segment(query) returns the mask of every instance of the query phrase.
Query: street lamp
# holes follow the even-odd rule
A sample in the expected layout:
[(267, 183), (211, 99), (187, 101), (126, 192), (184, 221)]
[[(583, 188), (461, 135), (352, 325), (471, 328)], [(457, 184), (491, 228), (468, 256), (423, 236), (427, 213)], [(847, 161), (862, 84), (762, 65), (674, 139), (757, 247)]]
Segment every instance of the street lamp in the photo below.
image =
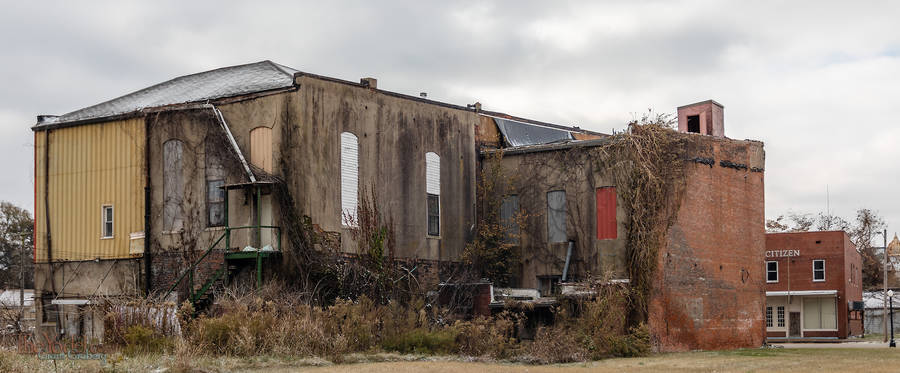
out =
[(895, 348), (896, 344), (894, 338), (893, 314), (892, 300), (894, 294), (893, 290), (888, 290), (887, 294), (890, 300), (889, 299), (890, 305), (890, 319), (891, 337), (889, 345), (889, 347)]

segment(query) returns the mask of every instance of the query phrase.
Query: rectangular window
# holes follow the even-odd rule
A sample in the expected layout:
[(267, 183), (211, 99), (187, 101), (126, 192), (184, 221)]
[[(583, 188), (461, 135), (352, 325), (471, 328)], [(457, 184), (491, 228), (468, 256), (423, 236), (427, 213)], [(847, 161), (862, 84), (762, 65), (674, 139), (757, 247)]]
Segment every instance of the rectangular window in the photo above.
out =
[(428, 221), (427, 220), (428, 228), (428, 235), (433, 236), (440, 236), (440, 200), (438, 195), (428, 194), (427, 199)]
[(767, 278), (766, 276), (767, 283), (778, 283), (778, 261), (767, 261), (766, 264), (766, 268)]
[(836, 324), (836, 315), (835, 298), (805, 298), (803, 301), (803, 328), (807, 330), (832, 330), (837, 329)]
[(435, 152), (427, 152), (425, 156), (426, 170), (425, 168), (426, 184), (427, 210), (427, 227), (429, 236), (440, 236), (440, 158)]
[(359, 150), (358, 139), (354, 134), (347, 132), (341, 133), (340, 162), (340, 170), (341, 214), (340, 218), (343, 226), (357, 226), (358, 222), (358, 194), (359, 172), (358, 162)]
[(518, 244), (520, 231), (518, 218), (519, 212), (519, 197), (513, 194), (505, 197), (501, 204), (500, 211), (501, 223), (503, 226), (507, 242), (513, 244)]
[(114, 234), (114, 224), (113, 226), (114, 218), (113, 205), (103, 205), (102, 208), (102, 238), (113, 238)]
[(210, 180), (208, 183), (207, 199), (208, 217), (208, 227), (217, 227), (225, 225), (224, 206), (225, 195), (226, 191), (221, 188), (224, 184), (224, 180)]
[(617, 237), (616, 191), (616, 187), (602, 187), (596, 189), (597, 239), (616, 239)]
[(548, 242), (551, 243), (567, 242), (567, 232), (566, 219), (567, 215), (566, 208), (566, 195), (565, 191), (560, 190), (558, 191), (552, 191), (547, 193), (548, 212), (547, 214), (548, 228)]
[(785, 307), (783, 306), (778, 306), (777, 309), (777, 326), (780, 327), (785, 327)]
[(767, 305), (766, 310), (766, 326), (769, 327), (773, 327), (773, 320), (772, 307)]
[(825, 281), (825, 260), (813, 260), (813, 281), (818, 282)]

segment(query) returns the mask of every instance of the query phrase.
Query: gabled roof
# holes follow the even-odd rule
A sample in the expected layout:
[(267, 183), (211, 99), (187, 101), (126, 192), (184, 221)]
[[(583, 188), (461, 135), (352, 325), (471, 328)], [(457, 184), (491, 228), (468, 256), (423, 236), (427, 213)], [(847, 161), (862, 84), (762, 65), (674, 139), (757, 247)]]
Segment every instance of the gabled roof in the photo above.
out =
[(108, 117), (136, 112), (142, 109), (176, 104), (191, 103), (291, 87), (293, 83), (293, 76), (296, 70), (267, 60), (249, 64), (221, 68), (204, 72), (183, 76), (95, 105), (81, 109), (56, 117), (50, 117), (37, 124), (36, 128), (60, 123), (81, 121)]

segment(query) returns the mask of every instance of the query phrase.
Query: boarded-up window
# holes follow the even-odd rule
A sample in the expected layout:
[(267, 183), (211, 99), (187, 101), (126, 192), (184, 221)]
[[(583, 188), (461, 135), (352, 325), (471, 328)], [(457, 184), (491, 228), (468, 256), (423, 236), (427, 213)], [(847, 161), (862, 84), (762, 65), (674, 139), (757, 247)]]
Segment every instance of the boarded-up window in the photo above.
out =
[(548, 210), (547, 214), (548, 228), (548, 243), (558, 243), (567, 241), (566, 210), (566, 192), (561, 190), (559, 191), (552, 191), (547, 193), (547, 202)]
[(440, 157), (435, 153), (429, 152), (425, 154), (426, 168), (427, 220), (427, 225), (428, 235), (435, 236), (440, 236)]
[(616, 187), (602, 187), (597, 189), (596, 194), (597, 228), (597, 239), (617, 239), (616, 202)]
[(835, 298), (804, 298), (802, 307), (803, 317), (803, 329), (808, 330), (832, 330), (837, 329), (836, 316)]
[(520, 227), (517, 220), (519, 213), (519, 199), (518, 195), (508, 195), (503, 199), (500, 209), (501, 222), (504, 228), (507, 243), (518, 244), (519, 242)]
[(163, 187), (164, 202), (163, 215), (163, 229), (166, 231), (176, 231), (183, 229), (183, 220), (182, 209), (184, 188), (182, 172), (183, 172), (183, 144), (181, 140), (173, 139), (165, 142), (163, 148), (163, 176), (164, 180)]
[(343, 225), (348, 226), (355, 226), (358, 221), (357, 213), (358, 201), (358, 139), (354, 134), (344, 131), (341, 136), (341, 220)]
[(269, 173), (272, 173), (273, 166), (272, 133), (271, 128), (265, 127), (257, 127), (250, 131), (250, 162), (260, 168)]

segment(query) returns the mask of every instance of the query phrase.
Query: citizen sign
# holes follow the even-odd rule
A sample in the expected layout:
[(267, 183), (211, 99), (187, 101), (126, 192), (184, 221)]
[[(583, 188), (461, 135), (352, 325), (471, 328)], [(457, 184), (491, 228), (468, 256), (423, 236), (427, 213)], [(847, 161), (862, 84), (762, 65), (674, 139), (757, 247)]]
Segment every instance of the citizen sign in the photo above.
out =
[(765, 253), (766, 258), (789, 257), (793, 257), (800, 256), (800, 250), (772, 250)]

